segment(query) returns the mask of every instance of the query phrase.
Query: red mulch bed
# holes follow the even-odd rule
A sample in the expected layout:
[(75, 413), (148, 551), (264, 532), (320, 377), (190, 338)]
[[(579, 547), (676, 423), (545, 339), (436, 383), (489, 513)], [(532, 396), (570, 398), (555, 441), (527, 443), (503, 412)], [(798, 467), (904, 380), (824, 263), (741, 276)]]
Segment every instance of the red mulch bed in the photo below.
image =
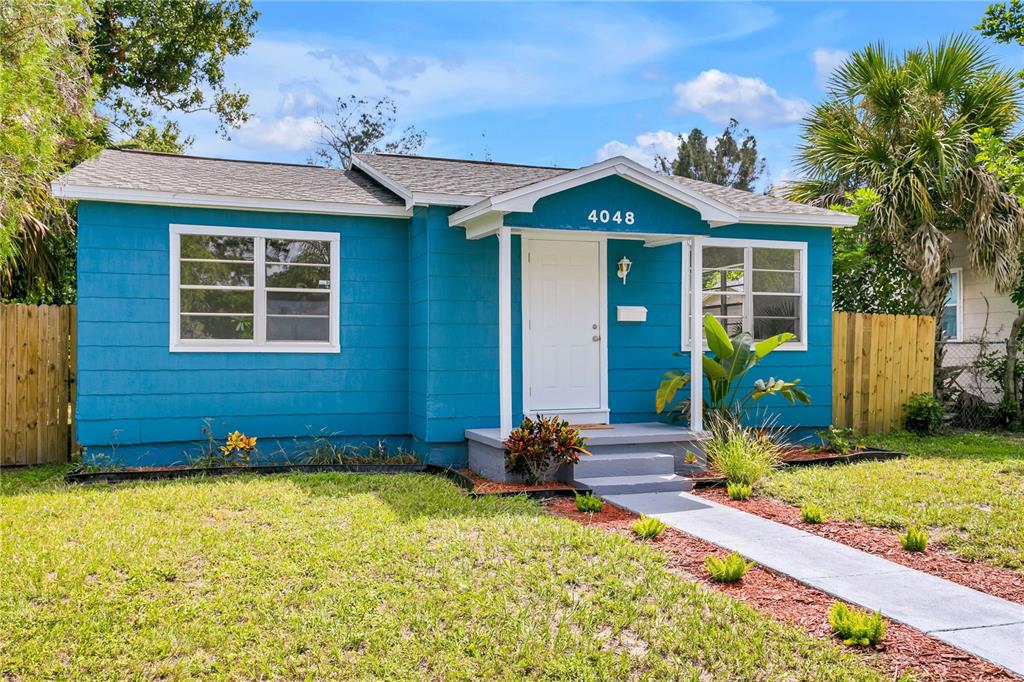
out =
[(895, 531), (867, 526), (857, 522), (826, 520), (819, 524), (803, 524), (798, 508), (771, 498), (754, 498), (741, 502), (730, 500), (722, 488), (704, 488), (694, 493), (720, 503), (827, 538), (886, 559), (1019, 604), (1024, 604), (1024, 574), (1014, 570), (965, 559), (942, 547), (940, 542), (930, 541), (927, 551), (920, 553), (903, 550)]
[(506, 483), (491, 481), (480, 476), (467, 468), (457, 470), (460, 473), (474, 482), (473, 493), (480, 494), (518, 493), (540, 491), (565, 490), (574, 490), (573, 486), (561, 481), (555, 481), (541, 482), (531, 485), (523, 483)]
[[(713, 544), (669, 527), (652, 545), (665, 552), (670, 568), (743, 602), (760, 611), (796, 626), (814, 636), (837, 641), (827, 621), (828, 608), (837, 600), (827, 594), (757, 566), (750, 570), (739, 583), (727, 585), (711, 581), (703, 569), (704, 558), (710, 554), (725, 556), (728, 552)], [(871, 649), (848, 648), (850, 652), (859, 653), (865, 662), (895, 678), (909, 670), (924, 680), (944, 680), (952, 682), (965, 682), (979, 680), (1019, 680), (1015, 676), (995, 666), (902, 624), (890, 622), (885, 638), (878, 647)], [(574, 500), (563, 499), (550, 502), (547, 508), (553, 512), (584, 524), (625, 533), (636, 515), (606, 502), (603, 511), (593, 515), (576, 511)]]

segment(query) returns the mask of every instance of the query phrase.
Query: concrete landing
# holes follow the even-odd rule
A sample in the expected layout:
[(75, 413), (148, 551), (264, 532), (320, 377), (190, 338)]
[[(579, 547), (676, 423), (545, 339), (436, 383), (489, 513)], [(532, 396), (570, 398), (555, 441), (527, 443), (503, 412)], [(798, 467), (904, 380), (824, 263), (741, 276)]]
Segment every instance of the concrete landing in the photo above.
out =
[(634, 512), (657, 517), (672, 527), (739, 553), (763, 566), (846, 601), (870, 610), (877, 610), (890, 619), (905, 624), (1024, 677), (1024, 606), (1013, 603), (892, 562), (810, 533), (685, 493), (655, 493), (639, 495), (610, 495), (605, 499)]

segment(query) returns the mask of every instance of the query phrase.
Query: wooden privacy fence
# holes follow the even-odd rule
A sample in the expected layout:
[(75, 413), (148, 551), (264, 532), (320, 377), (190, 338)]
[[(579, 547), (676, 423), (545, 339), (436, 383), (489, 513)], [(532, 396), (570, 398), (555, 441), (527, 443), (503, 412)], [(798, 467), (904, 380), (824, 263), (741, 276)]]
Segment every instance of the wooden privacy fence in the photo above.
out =
[(903, 406), (912, 394), (932, 391), (936, 323), (933, 317), (850, 313), (834, 312), (833, 317), (833, 357), (832, 362), (833, 422), (836, 426), (853, 428), (862, 433), (879, 433), (901, 428)]
[(67, 461), (74, 439), (73, 413), (76, 357), (75, 320), (76, 306), (0, 304), (0, 465), (17, 465)]

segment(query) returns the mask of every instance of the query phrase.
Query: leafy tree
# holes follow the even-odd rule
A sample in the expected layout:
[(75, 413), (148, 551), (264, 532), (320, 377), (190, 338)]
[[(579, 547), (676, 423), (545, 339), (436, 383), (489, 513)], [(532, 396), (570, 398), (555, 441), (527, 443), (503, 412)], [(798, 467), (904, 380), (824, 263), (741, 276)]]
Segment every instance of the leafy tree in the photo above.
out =
[[(1024, 211), (1016, 198), (976, 160), (977, 146), (971, 135), (986, 127), (1002, 135), (1016, 123), (1022, 106), (1015, 73), (1000, 68), (977, 41), (960, 35), (897, 56), (879, 42), (854, 53), (834, 72), (826, 100), (814, 108), (804, 123), (798, 166), (805, 178), (787, 188), (791, 198), (828, 205), (842, 200), (846, 192), (869, 187), (879, 195), (870, 212), (878, 237), (888, 243), (905, 266), (915, 273), (914, 292), (919, 312), (940, 318), (950, 286), (951, 232), (964, 235), (972, 266), (991, 274), (998, 288), (1008, 290), (1017, 283), (1020, 271), (1019, 253), (1024, 242)], [(939, 332), (936, 357), (941, 359), (943, 339)]]
[(847, 312), (895, 314), (917, 314), (917, 306), (913, 289), (914, 275), (895, 256), (891, 243), (877, 237), (877, 229), (872, 223), (871, 209), (879, 198), (878, 193), (867, 187), (846, 194), (845, 204), (834, 204), (830, 208), (857, 214), (860, 218), (859, 226), (852, 228), (837, 228), (833, 230), (833, 310)]
[(737, 119), (731, 119), (722, 134), (710, 145), (707, 136), (698, 128), (693, 128), (687, 137), (679, 135), (677, 157), (671, 161), (664, 157), (657, 157), (656, 164), (660, 172), (736, 188), (753, 192), (755, 182), (765, 173), (766, 160), (758, 154), (756, 138), (745, 129), (738, 134), (743, 139), (737, 140)]
[(347, 98), (337, 97), (334, 110), (329, 114), (321, 112), (316, 120), (321, 129), (321, 140), (309, 163), (319, 160), (328, 166), (351, 168), (353, 154), (367, 152), (413, 153), (421, 148), (425, 140), (425, 133), (412, 126), (407, 127), (395, 138), (393, 134), (397, 121), (397, 106), (391, 98), (384, 97), (375, 101), (351, 95)]
[(219, 132), (226, 137), (228, 128), (236, 128), (249, 119), (247, 94), (229, 89), (225, 83), (224, 61), (229, 57), (241, 54), (250, 46), (259, 14), (248, 0), (97, 0), (91, 14), (93, 31), (90, 70), (98, 79), (98, 97), (109, 114), (111, 123), (130, 136), (135, 136), (134, 130), (147, 125), (157, 111), (210, 112), (217, 116)]
[(980, 24), (976, 27), (984, 36), (992, 38), (998, 42), (1003, 43), (1015, 42), (1024, 46), (1024, 4), (1019, 0), (1011, 0), (1011, 3), (996, 3), (988, 6)]

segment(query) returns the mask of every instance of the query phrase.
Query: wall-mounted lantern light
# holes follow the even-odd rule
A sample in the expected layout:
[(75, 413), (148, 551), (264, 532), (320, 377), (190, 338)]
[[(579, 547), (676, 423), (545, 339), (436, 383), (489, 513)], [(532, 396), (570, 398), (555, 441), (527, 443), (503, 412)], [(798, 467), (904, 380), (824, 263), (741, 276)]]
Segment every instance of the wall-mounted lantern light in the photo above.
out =
[(617, 273), (619, 278), (622, 279), (624, 285), (626, 284), (626, 280), (631, 268), (632, 262), (626, 257), (622, 257), (617, 264)]

